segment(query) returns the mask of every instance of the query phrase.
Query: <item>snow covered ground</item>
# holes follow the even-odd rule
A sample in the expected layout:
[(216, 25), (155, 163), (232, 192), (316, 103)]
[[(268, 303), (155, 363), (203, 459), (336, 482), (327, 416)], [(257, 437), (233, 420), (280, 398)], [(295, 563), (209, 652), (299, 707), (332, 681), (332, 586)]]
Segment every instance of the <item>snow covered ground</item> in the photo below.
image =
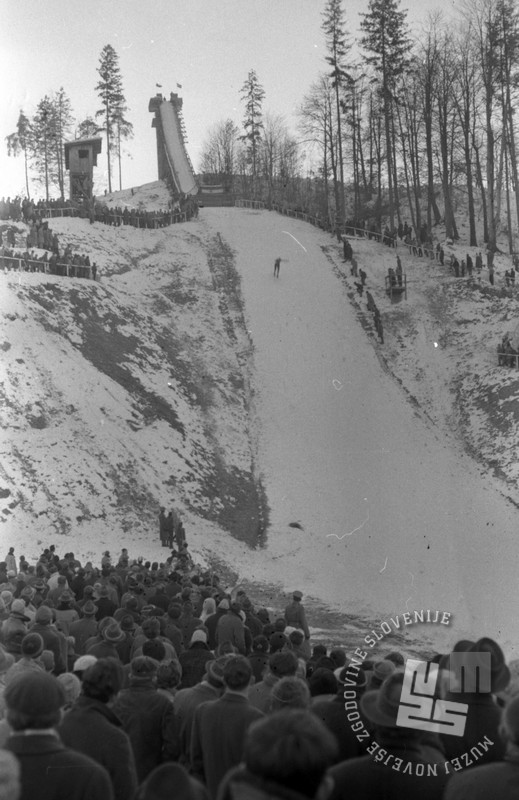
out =
[[(497, 636), (510, 655), (517, 655), (519, 628), (515, 612), (517, 493), (514, 456), (517, 445), (516, 374), (496, 367), (495, 345), (504, 325), (511, 327), (516, 301), (496, 289), (493, 295), (451, 277), (447, 270), (401, 253), (409, 280), (409, 300), (392, 305), (383, 290), (383, 278), (395, 253), (369, 241), (354, 242), (354, 249), (385, 322), (385, 345), (371, 333), (365, 298), (358, 298), (336, 241), (310, 226), (263, 210), (203, 208), (198, 221), (157, 231), (141, 231), (65, 219), (52, 222), (62, 241), (98, 261), (100, 283), (28, 274), (0, 274), (3, 382), (1, 495), (4, 499), (0, 540), (33, 558), (51, 539), (85, 559), (126, 546), (151, 558), (162, 558), (153, 518), (159, 505), (174, 502), (184, 513), (191, 548), (198, 558), (228, 563), (241, 579), (274, 588), (273, 605), (282, 601), (282, 592), (298, 588), (306, 594), (308, 607), (335, 609), (355, 643), (383, 620), (412, 609), (431, 608), (452, 612), (452, 626), (412, 626), (403, 639), (444, 647), (461, 637)], [(233, 506), (223, 489), (235, 465), (245, 487), (251, 487), (250, 460), (264, 487), (270, 511), (265, 542), (256, 548), (228, 534), (217, 504)], [(239, 292), (246, 330), (240, 330), (240, 309), (227, 301)], [(510, 400), (506, 411), (493, 395), (497, 384)], [(279, 279), (271, 274), (276, 256), (284, 258)], [(241, 278), (241, 290), (233, 284), (228, 261)], [(495, 414), (502, 416), (500, 441), (493, 426)], [(501, 469), (492, 475), (487, 465), (496, 459)]]

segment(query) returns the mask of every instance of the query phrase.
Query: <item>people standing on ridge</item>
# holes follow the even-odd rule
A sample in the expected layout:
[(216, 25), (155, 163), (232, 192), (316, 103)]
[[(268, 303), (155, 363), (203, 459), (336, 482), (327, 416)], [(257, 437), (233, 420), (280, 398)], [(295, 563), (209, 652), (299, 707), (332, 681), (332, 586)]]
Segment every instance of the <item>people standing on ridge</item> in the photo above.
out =
[(165, 512), (165, 507), (160, 507), (159, 520), (159, 537), (160, 535), (161, 546), (166, 547), (168, 546), (167, 529), (167, 522)]

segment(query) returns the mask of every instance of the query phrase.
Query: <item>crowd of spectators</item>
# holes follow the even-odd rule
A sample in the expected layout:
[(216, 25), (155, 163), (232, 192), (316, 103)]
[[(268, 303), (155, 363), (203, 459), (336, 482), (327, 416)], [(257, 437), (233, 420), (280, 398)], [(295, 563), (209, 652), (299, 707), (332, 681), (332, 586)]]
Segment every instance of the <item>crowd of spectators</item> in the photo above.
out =
[[(343, 798), (404, 799), (511, 798), (519, 785), (519, 700), (516, 685), (499, 644), (491, 639), (458, 642), (453, 652), (489, 654), (491, 682), (485, 695), (465, 691), (452, 696), (451, 653), (439, 654), (431, 659), (444, 677), (439, 690), (444, 699), (466, 704), (466, 726), (460, 737), (397, 724), (398, 705), (403, 686), (405, 655), (397, 650), (353, 667), (349, 647), (312, 646), (301, 593), (297, 590), (282, 613), (256, 605), (244, 589), (223, 587), (217, 575), (194, 564), (185, 542), (161, 563), (132, 559), (124, 548), (115, 560), (105, 550), (98, 566), (78, 560), (71, 551), (60, 556), (51, 544), (33, 565), (11, 547), (0, 567), (0, 792), (1, 800), (156, 800), (182, 798), (197, 800), (339, 800)], [(461, 774), (456, 766), (470, 750), (478, 754)], [(492, 744), (484, 749), (477, 746), (484, 737)], [(491, 796), (482, 791), (493, 785)]]
[[(97, 271), (97, 264), (91, 263), (89, 255), (75, 252), (69, 243), (61, 253), (58, 235), (52, 231), (47, 222), (38, 217), (34, 220), (29, 220), (29, 229), (27, 234), (18, 230), (13, 226), (0, 226), (0, 268), (4, 271), (12, 271), (41, 272), (47, 274), (72, 277), (96, 279)], [(19, 246), (22, 241), (25, 246), (25, 250)]]

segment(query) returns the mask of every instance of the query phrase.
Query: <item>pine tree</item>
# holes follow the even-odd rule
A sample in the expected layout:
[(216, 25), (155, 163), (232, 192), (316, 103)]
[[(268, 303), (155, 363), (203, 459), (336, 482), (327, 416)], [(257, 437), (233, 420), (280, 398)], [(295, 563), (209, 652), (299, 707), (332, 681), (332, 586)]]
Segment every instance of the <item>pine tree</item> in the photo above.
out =
[(345, 28), (344, 12), (342, 8), (342, 0), (328, 0), (323, 15), (322, 31), (324, 31), (326, 43), (329, 54), (325, 59), (332, 68), (330, 75), (335, 96), (337, 133), (337, 151), (340, 185), (335, 181), (336, 210), (338, 227), (344, 223), (345, 202), (344, 195), (344, 170), (342, 144), (341, 106), (341, 95), (344, 85), (350, 82), (350, 77), (346, 69), (345, 60), (347, 52), (347, 40)]
[(373, 68), (382, 98), (385, 127), (387, 173), (388, 184), (390, 225), (394, 228), (394, 213), (398, 203), (397, 187), (395, 181), (396, 168), (393, 135), (394, 124), (393, 111), (396, 81), (405, 71), (409, 63), (408, 56), (410, 45), (406, 21), (407, 11), (399, 11), (399, 0), (369, 0), (368, 13), (362, 14), (361, 29), (364, 34), (361, 40), (362, 46), (366, 52), (365, 61)]
[(123, 117), (127, 109), (122, 84), (122, 80), (120, 72), (118, 55), (112, 46), (108, 44), (102, 50), (97, 71), (101, 79), (95, 88), (102, 103), (103, 107), (95, 113), (96, 118), (101, 117), (104, 123), (101, 129), (105, 131), (107, 144), (108, 192), (112, 192), (112, 180), (111, 157), (113, 153), (120, 153), (120, 141), (131, 136), (134, 127)]
[(241, 138), (246, 144), (247, 160), (251, 167), (251, 173), (253, 180), (257, 177), (259, 144), (262, 136), (263, 127), (262, 116), (262, 103), (265, 93), (254, 70), (250, 70), (247, 78), (241, 90), (241, 95), (245, 102), (245, 116), (243, 122), (245, 133)]
[(64, 157), (64, 143), (69, 137), (73, 122), (70, 100), (66, 94), (62, 86), (54, 95), (52, 99), (53, 111), (54, 132), (53, 136), (54, 156), (56, 167), (58, 184), (61, 198), (64, 199), (65, 172)]
[(30, 152), (37, 176), (37, 181), (44, 184), (46, 200), (49, 200), (49, 192), (51, 184), (56, 182), (57, 178), (56, 159), (55, 161), (56, 130), (55, 107), (49, 95), (45, 95), (43, 99), (38, 103), (35, 114), (31, 123)]
[(16, 129), (13, 133), (5, 137), (8, 156), (18, 156), (21, 151), (24, 155), (24, 162), (25, 178), (27, 197), (30, 198), (28, 171), (28, 164), (29, 148), (31, 132), (31, 128), (29, 120), (25, 115), (21, 109), (18, 119)]
[(88, 116), (78, 124), (76, 129), (75, 136), (76, 139), (87, 139), (96, 137), (103, 129), (89, 116)]

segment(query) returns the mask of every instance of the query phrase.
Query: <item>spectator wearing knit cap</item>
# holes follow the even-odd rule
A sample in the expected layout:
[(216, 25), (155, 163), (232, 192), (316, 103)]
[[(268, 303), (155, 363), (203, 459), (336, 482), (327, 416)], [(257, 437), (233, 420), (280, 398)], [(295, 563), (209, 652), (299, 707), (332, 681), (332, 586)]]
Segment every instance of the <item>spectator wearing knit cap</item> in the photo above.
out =
[(66, 748), (53, 729), (59, 723), (65, 699), (64, 693), (56, 678), (45, 672), (20, 675), (7, 688), (5, 694), (8, 721), (13, 731), (6, 744), (6, 748), (16, 756), (20, 765), (22, 789), (20, 800), (98, 800), (112, 800), (113, 794), (109, 776), (105, 769), (89, 758), (73, 750)]
[(190, 688), (178, 690), (173, 700), (174, 712), (174, 724), (175, 756), (179, 762), (186, 765), (190, 764), (190, 754), (192, 727), (196, 708), (203, 703), (216, 700), (223, 692), (224, 687), (223, 678), (223, 668), (230, 656), (225, 656), (206, 662), (206, 672), (201, 682)]
[(122, 683), (122, 671), (119, 663), (110, 659), (100, 659), (84, 671), (83, 678), (82, 693), (73, 707), (63, 719), (58, 728), (59, 735), (64, 744), (90, 757), (108, 771), (112, 784), (115, 800), (131, 800), (136, 789), (137, 779), (134, 757), (130, 741), (127, 734), (123, 730), (120, 720), (109, 706), (120, 690)]
[(269, 712), (274, 713), (278, 711), (285, 711), (290, 708), (306, 710), (310, 708), (310, 692), (306, 681), (301, 678), (295, 677), (283, 677), (273, 686), (270, 697), (270, 705)]
[(53, 616), (52, 609), (45, 605), (41, 605), (36, 612), (34, 623), (31, 628), (31, 633), (38, 633), (42, 637), (44, 644), (44, 649), (50, 650), (54, 654), (55, 668), (54, 666), (55, 674), (59, 674), (66, 670), (65, 661), (63, 655), (63, 645), (64, 639), (63, 635), (59, 633), (53, 625)]
[(481, 765), (476, 765), (470, 769), (453, 775), (447, 786), (444, 796), (445, 800), (486, 800), (490, 797), (494, 800), (515, 800), (519, 795), (519, 700), (517, 696), (510, 700), (503, 710), (500, 728), (500, 736), (505, 745), (506, 750), (504, 760), (496, 763)]
[(237, 655), (228, 659), (223, 669), (224, 693), (218, 700), (198, 706), (194, 716), (191, 744), (191, 773), (206, 783), (210, 797), (214, 800), (217, 795), (218, 786), (228, 770), (240, 763), (243, 755), (243, 746), (246, 733), (252, 723), (263, 716), (262, 712), (250, 705), (248, 698), (249, 687), (252, 679), (252, 670), (248, 661), (244, 656)]
[(188, 688), (193, 686), (201, 681), (206, 671), (206, 663), (214, 658), (207, 644), (207, 635), (204, 630), (198, 629), (193, 632), (188, 649), (181, 653), (179, 659), (182, 670), (182, 679), (180, 689)]
[(173, 758), (174, 754), (173, 729), (173, 706), (170, 701), (158, 692), (156, 686), (157, 662), (145, 656), (138, 656), (131, 661), (130, 686), (119, 693), (112, 707), (113, 712), (119, 717), (132, 745), (136, 766), (138, 782), (142, 782), (152, 770), (163, 761)]
[(21, 658), (9, 668), (5, 676), (5, 685), (8, 686), (18, 675), (29, 672), (41, 672), (43, 669), (40, 658), (44, 648), (43, 639), (38, 633), (29, 633), (21, 640)]
[(82, 611), (83, 616), (79, 619), (71, 623), (69, 627), (69, 634), (74, 637), (75, 643), (75, 651), (77, 655), (83, 655), (85, 651), (85, 644), (88, 639), (97, 635), (97, 623), (95, 616), (97, 609), (95, 605), (92, 601), (88, 600), (83, 606)]
[(249, 700), (250, 704), (264, 713), (268, 713), (270, 709), (271, 697), (271, 692), (275, 684), (283, 677), (295, 677), (298, 666), (298, 658), (290, 651), (272, 653), (269, 658), (268, 668), (262, 680), (252, 686), (249, 691)]

